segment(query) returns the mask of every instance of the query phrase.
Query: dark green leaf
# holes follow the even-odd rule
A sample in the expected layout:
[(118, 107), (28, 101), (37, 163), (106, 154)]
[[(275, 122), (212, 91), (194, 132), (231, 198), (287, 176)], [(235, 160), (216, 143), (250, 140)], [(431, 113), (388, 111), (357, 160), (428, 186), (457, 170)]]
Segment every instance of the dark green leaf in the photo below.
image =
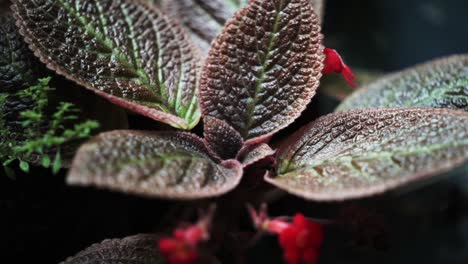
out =
[(400, 109), (373, 109), (331, 114), (321, 118), (299, 131), (278, 150), (278, 164), (276, 168), (276, 176), (271, 175), (267, 177), (267, 181), (289, 192), (311, 200), (342, 200), (373, 195), (413, 182), (421, 181), (441, 174), (468, 161), (468, 112), (443, 109), (412, 108)]
[(319, 82), (324, 59), (319, 22), (308, 0), (274, 0), (270, 1), (254, 0), (238, 12), (233, 19), (229, 21), (221, 34), (214, 42), (209, 54), (202, 77), (200, 88), (201, 104), (204, 114), (225, 121), (242, 135), (247, 142), (261, 141), (293, 122), (305, 108), (314, 94)]
[(55, 1), (45, 0), (36, 1), (22, 0), (14, 0), (13, 8), (20, 31), (35, 52), (48, 67), (81, 85), (86, 87), (114, 103), (152, 118), (182, 129), (190, 129), (198, 123), (200, 116), (197, 99), (199, 59), (179, 26), (167, 18), (152, 6), (139, 1), (123, 0), (104, 0), (100, 1), (82, 0), (59, 0)]
[(4, 16), (0, 16), (0, 93), (17, 91), (23, 88), (33, 85), (37, 80), (41, 67), (37, 65), (41, 64), (40, 63), (24, 42), (15, 25), (13, 17), (8, 15)]
[(57, 174), (60, 170), (62, 167), (62, 159), (60, 153), (61, 152), (57, 152), (54, 159), (52, 167), (53, 174)]
[(380, 79), (363, 87), (346, 100), (338, 107), (337, 111), (345, 111), (351, 109), (401, 107), (430, 107), (468, 110), (468, 55), (457, 55), (432, 61)]
[(43, 167), (45, 168), (49, 168), (51, 164), (51, 160), (49, 155), (45, 155), (42, 157), (42, 161), (41, 162)]
[(30, 168), (29, 163), (25, 161), (21, 160), (20, 161), (20, 162), (19, 166), (22, 171), (28, 173)]
[(101, 134), (82, 146), (76, 155), (68, 177), (68, 183), (76, 185), (91, 185), (114, 190), (154, 197), (177, 199), (191, 199), (217, 196), (225, 193), (236, 187), (240, 180), (242, 172), (242, 167), (238, 162), (233, 160), (222, 162), (213, 155), (202, 140), (190, 134), (163, 132), (157, 133), (130, 131), (117, 131)]

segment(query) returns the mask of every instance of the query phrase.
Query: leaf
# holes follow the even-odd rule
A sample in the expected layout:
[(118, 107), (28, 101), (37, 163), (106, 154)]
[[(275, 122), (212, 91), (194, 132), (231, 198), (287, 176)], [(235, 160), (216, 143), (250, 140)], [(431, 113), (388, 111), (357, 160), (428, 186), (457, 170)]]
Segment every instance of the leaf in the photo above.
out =
[(439, 175), (468, 161), (468, 112), (443, 109), (411, 108), (399, 109), (373, 109), (331, 114), (321, 118), (305, 127), (289, 139), (278, 151), (277, 158), (276, 177), (271, 174), (265, 179), (280, 188), (307, 199), (321, 201), (343, 200), (374, 195), (413, 182), (421, 181)]
[[(107, 239), (98, 244), (95, 244), (62, 262), (59, 264), (123, 264), (127, 263), (138, 264), (166, 264), (166, 262), (158, 249), (158, 241), (161, 236), (157, 234), (140, 234), (120, 239)], [(211, 255), (201, 252), (199, 263), (215, 264), (220, 262), (216, 258)]]
[(68, 183), (75, 185), (93, 185), (103, 188), (146, 196), (176, 199), (190, 199), (210, 197), (221, 195), (236, 187), (240, 180), (242, 172), (241, 164), (234, 160), (222, 162), (213, 156), (202, 140), (190, 134), (169, 132), (161, 132), (157, 133), (130, 131), (116, 131), (101, 134), (82, 146), (78, 152), (75, 158), (68, 176)]
[(200, 100), (203, 114), (225, 121), (240, 133), (247, 142), (255, 142), (263, 140), (294, 121), (306, 107), (318, 86), (324, 59), (319, 22), (307, 0), (275, 0), (269, 1), (253, 0), (249, 5), (237, 12), (235, 17), (229, 21), (221, 34), (214, 42), (203, 72), (200, 87)]
[(391, 107), (427, 107), (457, 109), (468, 111), (468, 55), (457, 55), (432, 61), (380, 79), (364, 87), (359, 90), (346, 100), (338, 107), (337, 111), (345, 111), (351, 109), (373, 108), (378, 107), (386, 108)]
[(234, 159), (241, 148), (242, 148), (244, 143), (242, 137), (238, 132), (225, 122), (221, 120), (209, 116), (204, 119), (204, 137), (207, 142), (208, 146), (224, 160), (229, 159)]
[(42, 155), (42, 159), (41, 163), (42, 167), (47, 168), (49, 168), (51, 164), (50, 156), (48, 155), (44, 155), (43, 157)]
[(270, 156), (274, 156), (275, 152), (268, 144), (262, 143), (260, 144), (247, 146), (243, 149), (240, 152), (237, 158), (241, 163), (244, 167), (244, 168), (253, 164), (261, 160)]
[(55, 156), (52, 168), (53, 174), (57, 174), (60, 170), (62, 167), (62, 161), (61, 157), (60, 152), (57, 152)]
[(202, 1), (198, 0), (166, 0), (164, 3), (164, 9), (174, 17), (179, 19), (184, 26), (188, 29), (192, 36), (193, 41), (198, 45), (203, 54), (207, 54), (211, 43), (222, 30), (227, 20), (232, 17), (237, 10), (248, 3), (248, 0), (206, 0)]
[(147, 235), (142, 234), (128, 237), (121, 239), (108, 239), (99, 244), (95, 244), (80, 252), (76, 255), (60, 263), (63, 264), (106, 264), (123, 263), (146, 264), (152, 263), (153, 264), (164, 264), (165, 262), (158, 250), (157, 247), (158, 236), (154, 235)]
[(13, 17), (9, 15), (0, 16), (0, 93), (17, 91), (33, 84), (37, 79), (39, 74), (40, 66), (38, 66), (39, 62), (32, 52), (28, 48), (24, 42), (20, 34), (18, 34)]
[[(203, 54), (207, 54), (210, 48), (211, 43), (222, 30), (226, 22), (242, 7), (248, 4), (249, 0), (167, 0), (163, 2), (163, 7), (167, 13), (180, 20), (182, 24), (186, 27), (191, 34), (193, 42), (197, 44)], [(323, 12), (324, 0), (310, 0), (315, 12), (319, 18), (323, 18)]]
[(114, 103), (156, 120), (164, 122), (178, 128), (187, 129), (193, 128), (198, 122), (200, 117), (197, 100), (199, 58), (181, 28), (153, 7), (138, 1), (124, 0), (105, 0), (101, 1), (81, 0), (33, 1), (23, 0), (14, 0), (13, 10), (21, 33), (41, 60), (58, 73), (93, 91)]
[(26, 173), (29, 173), (30, 167), (29, 163), (25, 161), (21, 160), (20, 161), (19, 166), (22, 171)]
[(160, 3), (164, 0), (143, 0), (150, 4), (155, 6), (158, 7), (162, 4)]

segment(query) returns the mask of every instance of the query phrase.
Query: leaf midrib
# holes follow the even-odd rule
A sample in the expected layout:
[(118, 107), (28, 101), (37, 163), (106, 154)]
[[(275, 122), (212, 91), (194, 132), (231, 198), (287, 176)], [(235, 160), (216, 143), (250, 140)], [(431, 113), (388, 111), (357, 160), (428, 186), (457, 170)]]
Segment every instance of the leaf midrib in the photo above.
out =
[(389, 160), (395, 163), (392, 158), (396, 156), (408, 156), (416, 154), (425, 153), (431, 153), (435, 151), (440, 150), (447, 148), (457, 148), (465, 146), (468, 146), (468, 139), (458, 142), (452, 142), (441, 144), (437, 144), (429, 146), (418, 147), (405, 150), (392, 151), (372, 152), (368, 152), (364, 155), (357, 156), (355, 155), (345, 155), (335, 159), (326, 159), (319, 161), (313, 162), (299, 167), (293, 168), (288, 168), (288, 170), (281, 173), (280, 177), (285, 174), (300, 170), (314, 169), (316, 167), (320, 166), (324, 166), (336, 164), (342, 164), (346, 165), (351, 163), (351, 161), (379, 160)]
[[(308, 145), (309, 142), (315, 138), (318, 134), (314, 134), (296, 150), (292, 154), (290, 159), (283, 164), (280, 168), (283, 168), (281, 173), (286, 173), (291, 171), (296, 170), (293, 162), (298, 152), (299, 152)], [(421, 122), (416, 125), (411, 127), (407, 130), (397, 130), (395, 134), (387, 138), (383, 141), (378, 143), (380, 145), (384, 145), (393, 140), (400, 137), (404, 134), (408, 134), (417, 130), (426, 125), (427, 124), (423, 122)], [(342, 153), (354, 148), (356, 146), (367, 140), (370, 134), (359, 141), (353, 142), (337, 152), (332, 153), (334, 156), (338, 156)], [(329, 143), (323, 145), (321, 149), (316, 150), (315, 155), (319, 154), (320, 151), (325, 148), (329, 145)], [(363, 125), (362, 122), (358, 122), (353, 126), (348, 128), (346, 131), (348, 131), (358, 125)], [(453, 125), (445, 129), (452, 129), (457, 127), (457, 123)]]
[[(90, 30), (90, 26), (91, 28), (96, 29), (96, 25), (92, 22), (87, 23), (87, 19), (79, 15), (79, 13), (71, 6), (66, 2), (62, 0), (58, 0), (59, 5), (66, 10), (68, 14), (72, 15), (75, 19), (86, 32), (92, 36), (108, 49), (110, 50), (113, 57), (117, 59), (124, 67), (138, 77), (135, 81), (139, 83), (149, 90), (155, 97), (158, 101), (157, 103), (163, 106), (159, 108), (166, 112), (170, 112), (175, 113), (175, 111), (170, 111), (174, 109), (158, 94), (158, 88), (150, 83), (148, 77), (147, 73), (142, 69), (135, 69), (132, 65), (127, 56), (117, 47), (109, 46), (110, 43), (114, 43), (112, 39), (109, 39), (106, 35), (102, 34), (101, 36), (95, 32), (95, 30)], [(101, 17), (102, 15), (101, 11), (98, 9)], [(132, 37), (132, 43), (135, 41)]]
[(280, 0), (279, 7), (276, 12), (273, 29), (270, 36), (266, 53), (261, 65), (260, 74), (256, 81), (254, 95), (255, 96), (251, 97), (250, 103), (247, 104), (246, 117), (247, 118), (245, 126), (242, 129), (241, 133), (244, 137), (248, 137), (249, 131), (253, 124), (252, 116), (255, 110), (255, 106), (256, 106), (259, 100), (258, 95), (262, 92), (263, 88), (262, 84), (265, 80), (266, 76), (266, 68), (268, 67), (272, 49), (276, 40), (276, 35), (279, 29), (279, 24), (282, 10), (284, 9), (284, 0)]

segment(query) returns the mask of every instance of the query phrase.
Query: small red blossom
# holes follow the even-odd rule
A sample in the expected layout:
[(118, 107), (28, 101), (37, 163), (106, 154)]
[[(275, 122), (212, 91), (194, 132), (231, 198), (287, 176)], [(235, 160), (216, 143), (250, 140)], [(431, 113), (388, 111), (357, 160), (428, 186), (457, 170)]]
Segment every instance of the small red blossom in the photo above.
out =
[(349, 67), (349, 66), (345, 64), (342, 58), (335, 49), (325, 48), (324, 51), (326, 58), (324, 63), (324, 67), (322, 71), (323, 74), (338, 73), (340, 73), (345, 79), (352, 87), (355, 87), (355, 83), (354, 80), (356, 77), (355, 75)]
[(304, 217), (303, 215), (299, 213), (294, 216), (292, 223), (287, 222), (279, 218), (269, 220), (266, 213), (266, 207), (263, 207), (258, 215), (252, 208), (249, 208), (250, 214), (257, 228), (278, 235), (280, 246), (283, 248), (285, 261), (289, 264), (297, 264), (301, 263), (308, 264), (314, 264), (318, 262), (319, 250), (324, 238), (323, 230), (321, 225)]
[(163, 238), (158, 241), (158, 246), (161, 253), (167, 261), (171, 264), (192, 264), (198, 262), (198, 254), (196, 246), (193, 246), (185, 242), (184, 240), (175, 238)]
[(172, 237), (165, 237), (158, 240), (158, 247), (160, 252), (168, 262), (170, 264), (192, 264), (197, 263), (199, 259), (198, 248), (199, 243), (209, 239), (209, 229), (214, 211), (214, 207), (212, 207), (207, 215), (201, 219), (198, 223), (184, 228), (178, 228), (173, 231)]

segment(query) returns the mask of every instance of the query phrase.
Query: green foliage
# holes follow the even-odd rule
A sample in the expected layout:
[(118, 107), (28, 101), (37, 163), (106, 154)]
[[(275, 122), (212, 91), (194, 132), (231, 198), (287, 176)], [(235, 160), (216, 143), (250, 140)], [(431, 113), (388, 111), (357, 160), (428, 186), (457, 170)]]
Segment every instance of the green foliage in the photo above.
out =
[(9, 131), (5, 123), (5, 119), (2, 112), (0, 119), (0, 135), (2, 139), (0, 146), (0, 160), (5, 168), (15, 160), (19, 160), (19, 168), (28, 173), (30, 165), (26, 160), (38, 155), (41, 159), (41, 165), (46, 168), (51, 168), (55, 174), (60, 170), (62, 163), (60, 152), (60, 148), (65, 144), (78, 140), (84, 139), (89, 137), (93, 131), (99, 127), (98, 122), (90, 120), (81, 121), (79, 117), (80, 111), (76, 106), (71, 103), (61, 101), (51, 114), (47, 109), (52, 107), (49, 101), (49, 93), (54, 90), (49, 87), (50, 77), (47, 78), (39, 79), (37, 84), (12, 95), (6, 94), (0, 94), (0, 106), (4, 106), (10, 96), (16, 96), (23, 100), (29, 100), (33, 102), (33, 106), (29, 110), (19, 113), (19, 119), (24, 130), (21, 140), (8, 140), (8, 135)]

